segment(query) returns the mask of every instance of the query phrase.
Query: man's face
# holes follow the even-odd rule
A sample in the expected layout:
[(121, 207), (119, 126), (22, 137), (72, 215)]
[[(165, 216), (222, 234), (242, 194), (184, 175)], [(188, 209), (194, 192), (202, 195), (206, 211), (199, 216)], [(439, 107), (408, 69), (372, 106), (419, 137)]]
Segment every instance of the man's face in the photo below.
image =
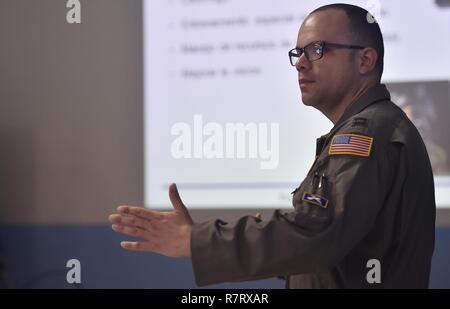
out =
[[(300, 57), (296, 66), (303, 103), (308, 106), (312, 106), (322, 111), (326, 110), (339, 103), (353, 88), (359, 77), (358, 69), (351, 50), (345, 49), (329, 49), (325, 48), (321, 59), (311, 62), (307, 60), (304, 54)], [(314, 41), (324, 41), (332, 43), (353, 44), (349, 39), (347, 34), (348, 24), (348, 18), (344, 12), (339, 10), (332, 9), (315, 13), (311, 15), (305, 20), (300, 29), (297, 42), (297, 46), (302, 48)]]

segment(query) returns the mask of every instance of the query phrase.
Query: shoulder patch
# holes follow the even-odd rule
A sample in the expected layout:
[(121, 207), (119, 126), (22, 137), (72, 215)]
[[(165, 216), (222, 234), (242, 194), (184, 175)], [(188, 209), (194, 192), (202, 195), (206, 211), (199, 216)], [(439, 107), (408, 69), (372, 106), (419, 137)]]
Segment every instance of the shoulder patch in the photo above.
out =
[(373, 142), (373, 138), (367, 136), (356, 134), (336, 134), (333, 138), (330, 144), (329, 151), (329, 155), (353, 155), (358, 156), (369, 157), (371, 152)]
[(368, 128), (368, 120), (367, 118), (355, 117), (352, 122), (352, 127), (359, 127)]

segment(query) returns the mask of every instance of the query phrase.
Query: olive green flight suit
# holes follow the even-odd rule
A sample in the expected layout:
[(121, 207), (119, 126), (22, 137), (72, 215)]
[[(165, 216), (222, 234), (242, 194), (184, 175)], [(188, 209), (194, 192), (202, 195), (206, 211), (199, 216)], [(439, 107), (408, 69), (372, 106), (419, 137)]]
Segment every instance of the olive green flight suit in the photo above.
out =
[(274, 277), (284, 277), (288, 288), (428, 288), (430, 265), (434, 248), (435, 212), (434, 182), (430, 162), (420, 134), (401, 109), (391, 102), (389, 93), (384, 85), (380, 84), (371, 88), (349, 107), (330, 132), (317, 140), (317, 151), (314, 163), (303, 182), (293, 193), (293, 210), (276, 210), (269, 220), (263, 221), (251, 216), (245, 216), (232, 223), (227, 223), (217, 219), (193, 225), (191, 240), (191, 257), (196, 281), (199, 286), (224, 282), (252, 280)]

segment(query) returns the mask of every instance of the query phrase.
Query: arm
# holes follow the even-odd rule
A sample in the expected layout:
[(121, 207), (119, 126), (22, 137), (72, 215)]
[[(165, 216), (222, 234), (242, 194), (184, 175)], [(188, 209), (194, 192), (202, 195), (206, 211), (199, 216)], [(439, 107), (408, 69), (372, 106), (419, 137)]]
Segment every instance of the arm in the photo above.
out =
[[(383, 145), (375, 141), (374, 149), (369, 157), (360, 157), (348, 155), (335, 155), (327, 157), (316, 171), (327, 175), (327, 183), (320, 188), (314, 186), (314, 169), (294, 195), (293, 201), (294, 211), (275, 211), (271, 219), (265, 222), (258, 222), (251, 217), (244, 217), (233, 223), (225, 223), (221, 219), (193, 225), (191, 243), (192, 261), (197, 284), (202, 285), (224, 282), (262, 279), (276, 276), (315, 272), (329, 268), (338, 263), (371, 229), (387, 193), (393, 178), (392, 169), (397, 163), (397, 149), (392, 145)], [(307, 192), (322, 196), (328, 200), (328, 206), (324, 208), (304, 200), (303, 195)]]
[[(123, 206), (118, 207), (119, 214), (111, 215), (110, 220), (113, 224), (113, 230), (130, 236), (141, 237), (143, 241), (121, 243), (122, 247), (130, 250), (151, 251), (168, 256), (192, 256), (192, 262), (197, 284), (202, 285), (224, 282), (262, 279), (276, 276), (312, 272), (328, 268), (340, 261), (370, 230), (381, 207), (393, 176), (390, 167), (398, 163), (387, 158), (396, 150), (391, 146), (376, 144), (370, 157), (360, 157), (341, 155), (327, 157), (317, 170), (327, 175), (327, 182), (319, 189), (314, 184), (314, 169), (308, 176), (294, 195), (293, 201), (294, 211), (275, 211), (271, 219), (265, 222), (254, 217), (244, 216), (232, 224), (217, 220), (194, 224), (179, 196), (175, 184), (170, 186), (169, 195), (175, 211), (159, 212), (137, 207)], [(328, 206), (324, 208), (304, 200), (302, 195), (306, 192), (320, 195), (328, 200)]]

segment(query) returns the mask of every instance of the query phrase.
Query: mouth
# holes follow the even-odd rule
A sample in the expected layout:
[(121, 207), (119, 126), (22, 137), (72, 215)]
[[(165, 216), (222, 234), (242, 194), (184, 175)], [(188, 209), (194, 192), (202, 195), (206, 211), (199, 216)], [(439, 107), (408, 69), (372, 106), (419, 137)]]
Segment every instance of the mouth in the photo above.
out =
[(306, 87), (311, 84), (315, 82), (313, 80), (305, 79), (300, 79), (299, 82), (300, 87), (302, 88)]

